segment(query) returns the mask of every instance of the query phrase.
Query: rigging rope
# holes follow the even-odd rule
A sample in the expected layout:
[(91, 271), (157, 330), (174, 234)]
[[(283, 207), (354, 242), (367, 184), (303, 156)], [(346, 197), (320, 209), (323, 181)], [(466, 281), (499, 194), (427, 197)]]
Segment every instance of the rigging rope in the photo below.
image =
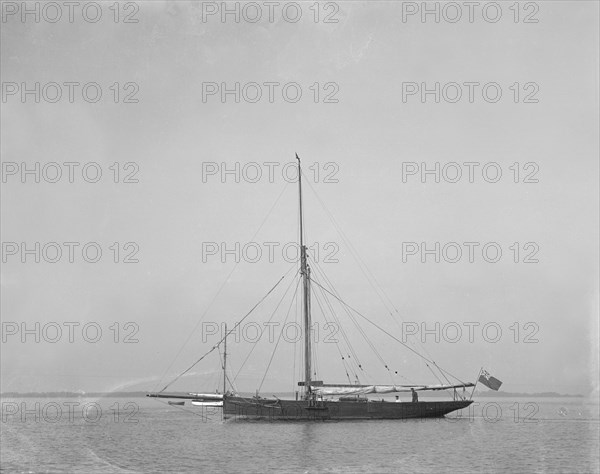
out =
[[(384, 367), (389, 371), (388, 365), (383, 358), (372, 342), (368, 337), (366, 333), (358, 323), (356, 319), (348, 310), (345, 306), (343, 306), (344, 310), (359, 332), (359, 333), (367, 343), (373, 352), (377, 357)], [(321, 268), (317, 266), (324, 278), (335, 293), (337, 293), (333, 286)], [(364, 372), (363, 368), (359, 361), (357, 360), (358, 365), (360, 370)], [(336, 320), (341, 328), (342, 326), (339, 321), (336, 316)], [(318, 283), (315, 279), (315, 283), (322, 288), (324, 287)], [(336, 295), (337, 299), (341, 301), (340, 295)]]
[[(342, 324), (341, 324), (339, 319), (336, 315), (331, 304), (327, 298), (325, 294), (323, 294), (324, 299), (326, 302), (333, 317), (339, 326), (342, 335), (348, 346), (349, 351), (356, 362), (357, 366), (359, 370), (364, 372), (360, 361), (346, 333)], [(333, 286), (323, 271), (317, 263), (314, 267), (321, 276), (323, 276), (324, 281), (325, 279), (333, 289)], [(348, 313), (346, 308), (343, 309)], [(351, 359), (350, 355), (347, 356)], [(356, 373), (354, 375), (358, 377)]]
[(259, 393), (261, 389), (270, 367), (276, 351), (282, 336), (285, 328), (285, 324), (287, 321), (291, 311), (293, 305), (296, 298), (298, 288), (299, 286), (300, 280), (299, 278), (297, 283), (293, 298), (292, 299), (288, 308), (288, 310), (276, 343), (275, 347), (272, 352), (270, 359), (260, 384), (258, 388), (257, 393)]
[[(234, 380), (237, 380), (237, 378), (250, 357), (263, 335), (267, 325), (264, 326), (266, 327), (261, 330), (260, 335), (256, 343), (254, 343), (251, 349), (245, 358), (239, 369), (234, 377)], [(281, 304), (287, 293), (295, 280), (291, 280), (285, 292), (272, 313), (267, 323), (270, 323), (277, 310)], [(300, 280), (301, 279), (297, 279), (296, 287), (293, 298), (295, 298)]]
[(278, 280), (278, 281), (268, 292), (240, 321), (234, 325), (234, 328), (226, 332), (222, 339), (206, 353), (179, 375), (165, 386), (159, 393), (164, 391), (181, 377), (188, 372), (208, 355), (220, 346), (220, 344), (224, 341), (228, 334), (232, 332), (254, 311), (275, 289), (287, 275), (291, 269)]
[[(400, 329), (402, 329), (396, 318), (395, 319), (390, 308), (391, 307), (402, 321), (404, 320), (392, 301), (383, 289), (358, 252), (347, 237), (334, 217), (311, 184), (310, 180), (306, 180), (309, 187), (317, 199), (322, 208), (325, 212), (341, 238), (348, 247), (355, 260), (358, 264), (359, 268), (385, 307), (390, 317)], [(439, 371), (442, 376), (450, 383), (444, 372), (435, 362), (426, 347), (418, 340), (420, 347), (427, 355), (433, 364)], [(442, 382), (438, 376), (430, 366), (426, 364), (427, 367), (438, 381)], [(414, 345), (414, 341), (410, 340), (410, 344)], [(332, 288), (334, 287), (329, 283)]]
[[(225, 377), (226, 381), (229, 382), (230, 386), (234, 392), (237, 392), (237, 390), (233, 383), (227, 374), (225, 370), (225, 368), (224, 359), (219, 349), (219, 351), (218, 351), (221, 364), (222, 373), (226, 376)], [(221, 386), (221, 373), (220, 373), (219, 377), (218, 386), (216, 387), (220, 388)], [(218, 388), (216, 391), (218, 394)]]
[(442, 372), (446, 373), (460, 382), (464, 384), (465, 383), (461, 379), (442, 368), (415, 350), (375, 323), (370, 320), (365, 316), (325, 288), (317, 282), (313, 280), (313, 282), (350, 309), (358, 315), (360, 316), (372, 325), (408, 349), (427, 362), (432, 363)]
[[(343, 367), (347, 378), (350, 384), (352, 383), (349, 373), (349, 369), (347, 364), (346, 364), (344, 356), (339, 346), (338, 341), (335, 341), (335, 345), (341, 358)], [(330, 325), (330, 323), (320, 302), (316, 292), (315, 291), (314, 296), (316, 301), (326, 322)], [(326, 299), (327, 303), (330, 303), (327, 301)], [(355, 373), (352, 375), (356, 375)]]
[[(184, 342), (171, 362), (155, 385), (155, 390), (171, 368), (198, 328), (208, 312), (212, 307), (226, 285), (230, 278), (237, 268), (241, 260), (236, 262), (230, 273), (227, 276), (206, 309), (202, 314)], [(289, 184), (288, 182), (286, 184), (256, 231), (249, 242), (253, 242), (283, 195)]]
[[(366, 333), (358, 323), (356, 319), (348, 310), (345, 306), (343, 306), (344, 310), (357, 328), (362, 336), (370, 347), (371, 349), (378, 358), (388, 373), (392, 385), (395, 383), (393, 378), (392, 373), (388, 366), (386, 362), (381, 355), (372, 342), (368, 337)], [(333, 285), (325, 274), (324, 270), (318, 268), (323, 277), (328, 283), (334, 292), (337, 293)], [(330, 309), (339, 325), (342, 329), (342, 325), (339, 323), (339, 319), (336, 316), (325, 294), (324, 293), (324, 297), (330, 307)], [(359, 368), (364, 372), (363, 368), (359, 364)], [(358, 376), (355, 374), (356, 379), (358, 380)], [(342, 299), (337, 295), (336, 295), (338, 299)], [(318, 284), (316, 280), (314, 281)]]

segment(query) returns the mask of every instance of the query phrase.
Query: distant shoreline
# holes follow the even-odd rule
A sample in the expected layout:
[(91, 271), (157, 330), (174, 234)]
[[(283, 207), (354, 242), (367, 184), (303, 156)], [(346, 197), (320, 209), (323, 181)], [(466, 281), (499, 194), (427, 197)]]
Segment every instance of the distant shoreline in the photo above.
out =
[[(88, 393), (74, 392), (8, 392), (0, 393), (0, 397), (5, 398), (101, 398), (118, 397), (122, 398), (139, 397), (145, 397), (148, 392), (142, 391), (136, 391), (134, 392), (90, 392)], [(498, 397), (499, 398), (586, 398), (581, 394), (562, 394), (554, 392), (525, 393), (513, 392), (504, 392), (500, 391), (496, 392), (490, 391), (484, 392), (475, 392), (474, 398)], [(442, 394), (428, 394), (427, 396), (439, 397), (448, 395), (444, 393)], [(286, 396), (293, 396), (293, 393), (279, 393), (279, 395)], [(264, 396), (271, 396), (265, 392)]]

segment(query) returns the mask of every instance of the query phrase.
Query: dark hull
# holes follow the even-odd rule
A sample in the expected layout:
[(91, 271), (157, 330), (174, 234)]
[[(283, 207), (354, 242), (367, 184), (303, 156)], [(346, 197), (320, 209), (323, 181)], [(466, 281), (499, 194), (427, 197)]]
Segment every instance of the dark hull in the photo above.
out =
[(392, 402), (370, 401), (366, 402), (354, 401), (325, 401), (311, 404), (305, 400), (292, 400), (260, 399), (240, 397), (225, 397), (223, 404), (223, 418), (228, 419), (233, 419), (299, 421), (324, 420), (402, 419), (440, 417), (457, 410), (468, 407), (473, 401), (438, 401), (416, 402)]

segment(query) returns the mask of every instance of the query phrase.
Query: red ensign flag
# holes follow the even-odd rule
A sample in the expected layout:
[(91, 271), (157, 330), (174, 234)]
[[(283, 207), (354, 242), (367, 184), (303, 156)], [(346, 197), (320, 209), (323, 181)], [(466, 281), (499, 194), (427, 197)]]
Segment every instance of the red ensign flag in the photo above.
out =
[(498, 391), (498, 390), (502, 384), (502, 382), (489, 374), (486, 370), (482, 370), (481, 374), (478, 381), (489, 388), (493, 390)]

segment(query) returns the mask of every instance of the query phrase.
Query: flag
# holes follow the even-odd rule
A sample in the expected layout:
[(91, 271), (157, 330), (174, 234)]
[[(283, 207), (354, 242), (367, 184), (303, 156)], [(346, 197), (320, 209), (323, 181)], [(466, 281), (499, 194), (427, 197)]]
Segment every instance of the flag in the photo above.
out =
[(494, 377), (489, 374), (486, 370), (482, 370), (480, 375), (478, 381), (492, 390), (498, 391), (503, 382)]

